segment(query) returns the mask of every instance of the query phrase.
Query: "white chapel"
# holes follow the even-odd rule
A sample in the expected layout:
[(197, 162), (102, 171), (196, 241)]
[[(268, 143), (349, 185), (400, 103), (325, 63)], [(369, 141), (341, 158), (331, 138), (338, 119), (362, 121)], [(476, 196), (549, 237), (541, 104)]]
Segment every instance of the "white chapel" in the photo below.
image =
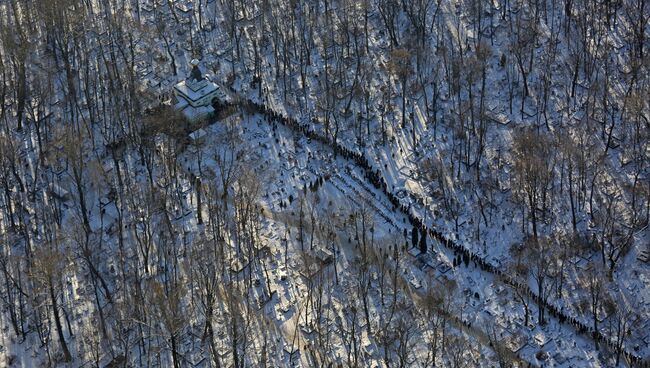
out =
[(174, 107), (183, 113), (189, 120), (198, 120), (206, 116), (214, 111), (212, 104), (213, 100), (220, 94), (219, 86), (215, 83), (209, 80), (206, 76), (202, 74), (199, 66), (199, 62), (196, 58), (190, 61), (191, 69), (190, 75), (186, 79), (181, 81), (174, 86), (174, 92), (177, 101)]

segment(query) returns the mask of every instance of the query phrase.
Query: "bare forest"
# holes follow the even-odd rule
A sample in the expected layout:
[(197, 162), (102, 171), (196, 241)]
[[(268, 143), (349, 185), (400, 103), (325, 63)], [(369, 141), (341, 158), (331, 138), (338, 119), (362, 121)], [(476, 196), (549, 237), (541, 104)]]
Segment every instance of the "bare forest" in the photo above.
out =
[(219, 367), (650, 367), (650, 1), (639, 0), (0, 0), (0, 367)]

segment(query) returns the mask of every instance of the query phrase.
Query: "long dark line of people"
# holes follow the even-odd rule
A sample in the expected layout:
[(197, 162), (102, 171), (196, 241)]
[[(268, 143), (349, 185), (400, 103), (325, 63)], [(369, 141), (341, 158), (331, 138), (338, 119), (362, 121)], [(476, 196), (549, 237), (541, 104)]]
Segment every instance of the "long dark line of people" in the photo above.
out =
[[(253, 101), (247, 101), (248, 108), (264, 115), (267, 122), (274, 125), (279, 122), (287, 127), (300, 132), (310, 139), (318, 141), (332, 148), (336, 154), (354, 162), (364, 171), (365, 178), (376, 188), (384, 193), (392, 205), (394, 210), (398, 210), (405, 214), (411, 224), (422, 232), (427, 232), (432, 237), (449, 249), (453, 250), (455, 254), (459, 254), (465, 259), (471, 260), (477, 267), (501, 277), (504, 282), (523, 291), (562, 323), (572, 325), (578, 333), (589, 336), (608, 345), (613, 351), (617, 349), (615, 343), (601, 334), (600, 331), (594, 331), (576, 318), (569, 316), (543, 298), (532, 292), (529, 286), (516, 280), (465, 247), (446, 237), (439, 231), (426, 226), (420, 218), (413, 214), (407, 206), (401, 203), (399, 199), (389, 190), (387, 183), (378, 169), (374, 169), (369, 161), (363, 154), (351, 150), (311, 129), (308, 125), (299, 123), (296, 119), (280, 114), (264, 105)], [(622, 353), (627, 357), (628, 361), (639, 367), (650, 367), (650, 362), (644, 361), (638, 356), (623, 349)], [(319, 123), (314, 117), (313, 122)]]

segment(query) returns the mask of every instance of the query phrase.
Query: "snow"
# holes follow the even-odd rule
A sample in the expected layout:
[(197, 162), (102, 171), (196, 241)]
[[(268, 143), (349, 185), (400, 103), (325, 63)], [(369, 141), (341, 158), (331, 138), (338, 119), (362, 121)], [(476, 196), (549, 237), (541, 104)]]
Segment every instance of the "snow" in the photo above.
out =
[[(369, 318), (363, 315), (359, 293), (363, 261), (369, 258), (385, 259), (399, 274), (398, 316), (413, 323), (418, 342), (413, 345), (413, 356), (427, 356), (421, 339), (432, 330), (422, 302), (429, 290), (441, 290), (453, 281), (457, 284), (449, 317), (452, 335), (462, 335), (472, 343), (473, 366), (490, 366), (494, 353), (487, 338), (492, 330), (517, 358), (532, 364), (563, 367), (612, 365), (612, 357), (595, 349), (591, 337), (549, 315), (546, 325), (537, 325), (537, 305), (531, 301), (528, 327), (524, 325), (524, 310), (516, 294), (500, 278), (470, 263), (455, 263), (457, 254), (430, 237), (426, 255), (409, 245), (398, 261), (389, 250), (406, 242), (402, 234), (412, 229), (404, 213), (390, 203), (386, 195), (368, 182), (365, 171), (317, 141), (274, 122), (259, 113), (241, 110), (190, 134), (193, 147), (176, 146), (172, 137), (157, 137), (160, 160), (153, 165), (153, 187), (169, 198), (167, 203), (137, 203), (125, 193), (110, 194), (108, 186), (117, 187), (116, 171), (122, 173), (129, 188), (147, 188), (147, 171), (133, 147), (129, 147), (116, 168), (101, 144), (94, 154), (110, 183), (89, 192), (91, 227), (101, 241), (99, 255), (101, 272), (111, 275), (110, 289), (119, 284), (120, 262), (126, 262), (129, 273), (141, 267), (139, 238), (153, 229), (151, 242), (158, 253), (150, 255), (148, 281), (166, 278), (167, 258), (176, 259), (186, 278), (194, 260), (188, 254), (204, 241), (215, 241), (208, 229), (213, 219), (204, 201), (202, 214), (206, 224), (198, 224), (195, 176), (225, 195), (223, 203), (232, 210), (236, 197), (257, 183), (254, 212), (261, 211), (253, 247), (260, 260), (252, 260), (235, 231), (225, 233), (224, 259), (229, 268), (218, 291), (243, 289), (248, 272), (254, 273), (254, 286), (244, 294), (259, 311), (249, 331), (256, 355), (262, 339), (278, 354), (266, 357), (271, 366), (315, 365), (309, 353), (319, 331), (360, 329), (361, 366), (384, 366), (383, 349), (376, 327), (385, 322), (384, 289), (379, 286), (380, 265), (370, 264)], [(522, 243), (529, 230), (512, 191), (512, 133), (522, 126), (545, 126), (540, 114), (533, 114), (540, 91), (532, 89), (527, 101), (514, 97), (514, 109), (508, 109), (507, 96), (513, 65), (498, 66), (499, 51), (508, 48), (509, 36), (494, 8), (494, 53), (488, 56), (487, 131), (479, 184), (474, 179), (474, 166), (461, 164), (456, 152), (463, 140), (455, 130), (468, 106), (456, 106), (449, 86), (441, 81), (438, 111), (428, 111), (432, 85), (408, 97), (407, 111), (416, 118), (401, 128), (400, 85), (384, 70), (389, 58), (387, 37), (371, 25), (369, 54), (374, 66), (369, 85), (371, 106), (384, 105), (379, 88), (386, 88), (391, 112), (385, 116), (388, 139), (381, 137), (379, 112), (369, 113), (368, 132), (353, 120), (366, 109), (356, 99), (348, 116), (340, 116), (337, 142), (367, 158), (410, 213), (505, 273), (514, 263), (510, 246)], [(305, 123), (319, 133), (324, 134), (322, 102), (327, 99), (319, 76), (324, 68), (321, 52), (314, 51), (305, 84), (307, 99), (293, 90), (284, 98), (283, 84), (270, 64), (275, 62), (270, 39), (260, 46), (262, 96), (253, 85), (251, 37), (266, 30), (254, 17), (240, 19), (236, 32), (241, 39), (241, 55), (222, 30), (224, 18), (216, 2), (204, 8), (210, 32), (189, 30), (190, 42), (206, 39), (202, 62), (214, 64), (215, 76), (196, 92), (184, 80), (177, 84), (165, 62), (153, 62), (154, 56), (139, 52), (135, 73), (143, 89), (168, 103), (164, 95), (175, 89), (180, 97), (174, 107), (192, 121), (214, 112), (211, 106), (192, 107), (191, 103), (213, 94), (223, 102), (254, 100)], [(650, 233), (646, 227), (634, 233), (634, 246), (622, 259), (607, 290), (618, 303), (630, 306), (642, 316), (624, 348), (646, 357), (650, 349), (650, 273), (647, 261)], [(567, 258), (563, 288), (550, 287), (550, 303), (589, 327), (591, 315), (579, 306), (588, 293), (582, 276), (601, 257), (595, 249)], [(73, 317), (76, 332), (96, 323), (96, 306), (87, 300), (92, 291), (78, 274), (88, 273), (82, 265), (70, 262), (61, 298)], [(549, 104), (550, 131), (568, 129), (572, 139), (579, 140), (579, 126), (590, 122), (581, 105), (590, 98), (581, 87), (573, 101), (554, 89)], [(33, 332), (24, 343), (13, 341), (6, 313), (0, 313), (0, 362), (15, 356), (19, 366), (42, 366), (46, 359)], [(438, 33), (458, 44), (471, 44), (478, 37), (457, 3), (442, 0)], [(182, 306), (195, 318), (180, 339), (190, 361), (205, 365), (208, 348), (201, 339), (200, 312), (191, 310), (187, 299)], [(600, 185), (606, 188), (631, 181), (631, 170), (622, 147), (610, 147)], [(572, 232), (567, 202), (562, 196), (550, 210), (539, 232), (566, 236)], [(52, 175), (49, 192), (56, 197), (76, 196), (66, 167), (55, 161), (47, 175)], [(177, 34), (171, 42), (178, 64), (195, 57), (185, 36), (194, 19), (169, 32)], [(220, 303), (215, 321), (218, 355), (226, 356), (232, 353), (225, 339), (230, 308)], [(223, 159), (229, 151), (241, 161), (230, 187), (222, 187)], [(18, 148), (29, 167), (29, 175), (37, 176), (34, 133)], [(317, 320), (306, 299), (318, 283), (327, 315)], [(348, 365), (349, 350), (343, 338), (334, 337), (330, 361)], [(66, 333), (79, 366), (90, 361), (80, 337)], [(599, 231), (583, 208), (578, 215), (578, 231), (593, 234)], [(539, 30), (544, 36), (532, 51), (537, 59), (554, 29), (543, 21)], [(370, 230), (370, 250), (363, 249), (357, 230), (365, 220)], [(613, 318), (601, 312), (600, 332), (611, 338)], [(175, 2), (176, 8), (190, 17), (198, 16), (192, 2)], [(79, 221), (78, 214), (61, 203), (65, 225)], [(564, 77), (562, 61), (551, 64), (554, 84)], [(146, 206), (160, 206), (148, 224), (140, 216)], [(558, 38), (560, 60), (568, 60), (567, 39)], [(143, 5), (142, 10), (161, 12), (173, 29), (169, 15), (154, 3)], [(304, 203), (304, 234), (298, 236), (300, 203)], [(612, 100), (622, 100), (623, 84), (612, 86)], [(343, 54), (330, 62), (347, 70)], [(164, 161), (170, 151), (179, 152), (178, 162)], [(162, 353), (157, 365), (170, 365), (170, 357)], [(223, 87), (232, 72), (234, 93)], [(431, 177), (423, 169), (430, 163), (438, 166)], [(0, 233), (8, 230), (6, 217), (0, 217)], [(535, 71), (530, 76), (531, 86), (545, 71)], [(124, 228), (120, 228), (118, 210), (126, 213)], [(431, 49), (437, 49), (441, 41), (430, 35)], [(167, 226), (173, 229), (170, 239), (161, 237)], [(323, 44), (322, 34), (315, 35), (316, 49)], [(537, 292), (534, 279), (521, 280)], [(159, 249), (168, 244), (173, 245), (170, 255)], [(448, 67), (435, 60), (440, 75)], [(132, 301), (125, 296), (116, 295), (120, 304)], [(287, 84), (298, 83), (299, 76), (291, 75)], [(126, 238), (124, 254), (117, 236)], [(309, 187), (322, 179), (324, 183), (313, 190)], [(368, 325), (376, 329), (373, 335), (364, 330)], [(323, 223), (312, 224), (311, 213)], [(258, 364), (251, 356), (244, 365)], [(613, 36), (608, 42), (624, 44)], [(171, 182), (164, 173), (173, 170)], [(618, 198), (628, 199), (623, 189)], [(192, 297), (200, 288), (193, 284)]]
[(185, 99), (191, 104), (196, 104), (200, 100), (207, 96), (216, 95), (218, 88), (216, 84), (211, 82), (207, 83), (202, 87), (196, 90), (192, 89), (187, 85), (187, 81), (183, 80), (174, 86), (174, 89)]

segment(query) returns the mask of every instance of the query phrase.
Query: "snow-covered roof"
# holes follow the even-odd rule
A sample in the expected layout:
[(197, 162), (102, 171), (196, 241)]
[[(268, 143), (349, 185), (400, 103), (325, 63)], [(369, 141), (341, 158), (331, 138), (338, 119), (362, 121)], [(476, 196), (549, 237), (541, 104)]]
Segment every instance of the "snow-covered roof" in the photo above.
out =
[(218, 90), (218, 86), (214, 83), (210, 82), (206, 83), (203, 87), (195, 91), (188, 86), (186, 81), (184, 80), (175, 85), (174, 88), (184, 97), (194, 102), (199, 100), (205, 96)]
[(182, 112), (184, 116), (190, 120), (193, 120), (198, 119), (208, 114), (213, 112), (214, 110), (211, 106), (207, 106), (193, 107), (189, 105), (188, 105), (180, 112)]
[(190, 134), (189, 137), (191, 140), (195, 141), (204, 137), (207, 133), (204, 129), (198, 129)]
[(187, 100), (181, 97), (178, 97), (177, 100), (176, 105), (175, 103), (174, 107), (176, 110), (181, 110), (187, 107), (189, 104)]
[(181, 81), (174, 86), (177, 95), (184, 97), (190, 104), (196, 106), (196, 102), (208, 96), (213, 95), (219, 90), (219, 86), (215, 83), (209, 80), (206, 75), (203, 75), (199, 67), (199, 61), (196, 59), (192, 59), (190, 63), (191, 67), (191, 71), (189, 75), (185, 80)]

